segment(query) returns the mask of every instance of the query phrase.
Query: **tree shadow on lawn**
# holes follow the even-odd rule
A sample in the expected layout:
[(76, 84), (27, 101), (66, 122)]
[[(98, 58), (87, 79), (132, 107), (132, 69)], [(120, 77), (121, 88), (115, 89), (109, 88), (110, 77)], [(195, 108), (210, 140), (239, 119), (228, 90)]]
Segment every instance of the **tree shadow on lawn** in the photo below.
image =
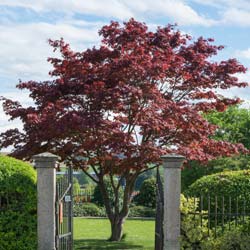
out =
[(74, 240), (74, 250), (82, 250), (86, 249), (91, 250), (120, 250), (125, 249), (138, 250), (143, 249), (143, 246), (141, 245), (135, 245), (135, 244), (122, 241), (120, 242), (111, 242), (103, 240), (95, 239), (89, 239), (87, 240)]

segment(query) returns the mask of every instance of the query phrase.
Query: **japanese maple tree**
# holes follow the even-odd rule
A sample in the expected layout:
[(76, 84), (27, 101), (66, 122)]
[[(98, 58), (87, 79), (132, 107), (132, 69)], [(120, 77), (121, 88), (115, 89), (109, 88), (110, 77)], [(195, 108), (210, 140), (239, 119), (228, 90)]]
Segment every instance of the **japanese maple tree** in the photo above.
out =
[[(144, 171), (161, 164), (161, 156), (168, 153), (177, 153), (185, 155), (187, 159), (205, 161), (221, 156), (227, 156), (246, 151), (242, 145), (210, 139), (216, 130), (216, 126), (208, 123), (200, 114), (211, 110), (224, 111), (228, 106), (240, 103), (239, 99), (224, 98), (216, 92), (220, 89), (228, 89), (232, 87), (246, 87), (247, 83), (239, 81), (233, 74), (246, 72), (246, 68), (234, 59), (217, 62), (210, 60), (224, 47), (213, 45), (213, 39), (199, 38), (195, 40), (188, 35), (183, 34), (171, 25), (152, 31), (144, 24), (132, 19), (122, 25), (117, 22), (112, 22), (101, 29), (99, 33), (102, 38), (102, 45), (80, 52), (73, 51), (63, 39), (49, 42), (54, 49), (60, 52), (61, 57), (47, 59), (54, 66), (50, 74), (52, 80), (39, 82), (33, 81), (19, 83), (16, 88), (29, 90), (34, 102), (34, 106), (24, 107), (18, 102), (3, 98), (4, 111), (13, 119), (20, 118), (24, 124), (23, 131), (11, 129), (1, 134), (0, 148), (14, 146), (13, 157), (28, 158), (40, 152), (49, 151), (58, 155), (69, 164), (82, 170), (99, 185), (112, 230), (111, 241), (121, 240), (123, 223), (128, 214), (131, 196), (136, 178)], [(107, 191), (105, 178), (109, 178), (115, 198), (111, 201)], [(125, 183), (121, 205), (119, 194), (122, 184)], [(91, 175), (91, 170), (96, 176)]]

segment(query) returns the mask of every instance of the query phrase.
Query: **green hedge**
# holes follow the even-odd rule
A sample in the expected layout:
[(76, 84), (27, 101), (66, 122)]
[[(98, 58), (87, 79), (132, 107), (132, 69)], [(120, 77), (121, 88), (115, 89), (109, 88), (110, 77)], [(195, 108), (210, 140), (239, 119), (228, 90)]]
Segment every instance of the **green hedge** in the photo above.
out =
[(150, 207), (140, 206), (135, 206), (130, 208), (129, 217), (155, 217), (155, 213), (156, 213), (155, 209), (149, 208)]
[(105, 217), (106, 215), (105, 209), (101, 207), (99, 207), (95, 204), (94, 203), (90, 203), (86, 202), (86, 203), (79, 204), (75, 204), (74, 207), (74, 217), (83, 217), (87, 216), (98, 217)]
[(33, 250), (37, 248), (37, 242), (36, 233), (37, 229), (36, 222), (36, 171), (28, 164), (10, 157), (0, 155), (0, 195), (1, 199), (0, 226), (0, 250)]
[[(86, 203), (76, 204), (74, 206), (74, 217), (106, 217), (106, 212), (104, 207), (97, 206), (96, 204), (87, 202)], [(142, 206), (134, 206), (130, 208), (129, 217), (155, 217), (155, 209), (150, 208)]]
[[(250, 170), (242, 170), (238, 171), (227, 171), (223, 172), (202, 177), (190, 186), (187, 191), (186, 194), (191, 197), (200, 197), (200, 195), (204, 195), (204, 209), (207, 209), (208, 198), (210, 195), (211, 211), (215, 211), (215, 198), (217, 197), (218, 204), (217, 205), (218, 213), (222, 208), (222, 201), (224, 204), (224, 213), (228, 212), (230, 208), (230, 198), (231, 200), (231, 211), (235, 213), (238, 208), (238, 212), (243, 212), (244, 208), (244, 202), (246, 207), (250, 207)], [(224, 201), (222, 200), (224, 196)]]

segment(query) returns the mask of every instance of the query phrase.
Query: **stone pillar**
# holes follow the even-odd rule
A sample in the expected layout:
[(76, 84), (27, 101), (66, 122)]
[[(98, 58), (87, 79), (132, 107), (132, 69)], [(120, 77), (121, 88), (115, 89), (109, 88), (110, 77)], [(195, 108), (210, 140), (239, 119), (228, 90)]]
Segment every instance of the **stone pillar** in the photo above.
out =
[(164, 216), (163, 227), (164, 237), (163, 250), (180, 250), (180, 205), (181, 183), (181, 165), (185, 159), (182, 155), (170, 154), (161, 157), (163, 161), (164, 175)]
[(43, 153), (38, 155), (32, 156), (35, 163), (35, 167), (37, 170), (37, 208), (38, 224), (37, 228), (38, 232), (38, 250), (56, 250), (55, 241), (56, 233), (55, 210), (56, 186), (56, 161), (58, 160), (58, 156), (54, 155), (50, 153)]

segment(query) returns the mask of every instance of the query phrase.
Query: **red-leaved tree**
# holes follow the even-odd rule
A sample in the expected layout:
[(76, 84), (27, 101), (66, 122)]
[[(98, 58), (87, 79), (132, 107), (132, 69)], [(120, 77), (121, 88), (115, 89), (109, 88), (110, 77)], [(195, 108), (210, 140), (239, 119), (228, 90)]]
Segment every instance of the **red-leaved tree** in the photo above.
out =
[[(136, 178), (146, 170), (161, 164), (160, 156), (169, 153), (177, 153), (185, 155), (188, 159), (206, 161), (221, 156), (227, 156), (246, 151), (242, 145), (234, 145), (227, 142), (212, 140), (211, 136), (215, 133), (216, 126), (210, 124), (202, 117), (202, 113), (212, 110), (223, 111), (229, 106), (240, 102), (240, 99), (228, 99), (218, 94), (216, 90), (247, 86), (246, 82), (240, 82), (233, 74), (246, 72), (246, 68), (234, 59), (217, 62), (210, 60), (224, 46), (215, 46), (212, 39), (199, 38), (195, 40), (177, 30), (175, 26), (169, 25), (163, 28), (158, 28), (155, 32), (149, 31), (146, 25), (132, 19), (122, 25), (115, 22), (103, 27), (99, 33), (102, 38), (101, 46), (79, 52), (72, 51), (63, 40), (49, 41), (50, 45), (61, 53), (61, 58), (49, 58), (48, 61), (54, 66), (50, 74), (53, 78), (49, 81), (38, 82), (32, 81), (19, 83), (16, 88), (29, 90), (35, 105), (26, 108), (22, 107), (20, 103), (3, 98), (4, 111), (13, 119), (20, 118), (24, 126), (23, 131), (11, 129), (0, 135), (0, 147), (14, 146), (13, 156), (20, 158), (29, 158), (35, 154), (46, 151), (57, 154), (68, 163), (83, 170), (100, 187), (108, 217), (111, 223), (112, 234), (110, 240), (117, 241), (121, 239), (123, 223), (128, 214), (131, 196)], [(107, 176), (110, 180), (115, 199), (111, 201), (104, 180)], [(122, 184), (125, 184), (121, 205), (119, 194)], [(95, 172), (95, 177), (89, 173)]]

